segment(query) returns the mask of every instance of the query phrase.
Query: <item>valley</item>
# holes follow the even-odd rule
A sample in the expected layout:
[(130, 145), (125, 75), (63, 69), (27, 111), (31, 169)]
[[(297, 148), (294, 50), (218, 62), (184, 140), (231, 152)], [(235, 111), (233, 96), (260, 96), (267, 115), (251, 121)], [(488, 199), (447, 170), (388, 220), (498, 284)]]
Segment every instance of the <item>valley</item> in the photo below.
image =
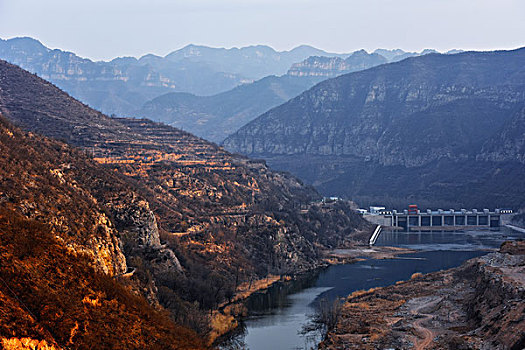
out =
[[(215, 145), (180, 130), (147, 120), (109, 118), (80, 103), (47, 82), (5, 62), (0, 65), (0, 111), (13, 122), (27, 130), (60, 139), (80, 148), (76, 152), (84, 158), (93, 158), (92, 170), (82, 173), (84, 181), (95, 181), (92, 199), (106, 214), (108, 225), (114, 228), (102, 241), (113, 240), (120, 250), (119, 255), (123, 266), (118, 273), (126, 272), (126, 266), (134, 271), (128, 286), (152, 304), (167, 310), (176, 323), (196, 330), (203, 339), (213, 340), (210, 313), (234, 297), (244, 283), (251, 283), (271, 275), (292, 275), (322, 265), (320, 248), (351, 244), (353, 235), (368, 230), (370, 225), (352, 210), (351, 203), (345, 202), (323, 205), (319, 193), (288, 174), (271, 171), (264, 163), (233, 155)], [(45, 222), (61, 222), (56, 212), (45, 212), (36, 219)], [(59, 178), (63, 178), (69, 163), (56, 166)], [(232, 314), (217, 316), (235, 324)], [(89, 227), (80, 232), (89, 236), (93, 229)], [(229, 326), (223, 322), (219, 325), (223, 333)], [(32, 209), (39, 202), (34, 199), (28, 203)], [(21, 213), (34, 216), (34, 210), (30, 209)], [(76, 231), (71, 231), (71, 236), (76, 237)], [(92, 248), (84, 248), (89, 254)]]
[(462, 2), (380, 1), (357, 2), (239, 1), (107, 1), (75, 2), (25, 0), (0, 3), (0, 348), (8, 350), (123, 349), (223, 350), (400, 349), (517, 350), (525, 348), (525, 50), (523, 43), (525, 5), (515, 1), (473, 6)]

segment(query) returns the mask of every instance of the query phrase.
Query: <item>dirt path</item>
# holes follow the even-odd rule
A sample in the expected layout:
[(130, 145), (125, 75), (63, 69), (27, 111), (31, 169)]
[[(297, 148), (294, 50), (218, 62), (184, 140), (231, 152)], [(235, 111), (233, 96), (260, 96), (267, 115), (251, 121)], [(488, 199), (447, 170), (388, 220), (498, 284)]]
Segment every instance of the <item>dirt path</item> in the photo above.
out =
[(421, 335), (423, 339), (416, 338), (414, 342), (414, 349), (421, 350), (428, 349), (434, 338), (437, 334), (433, 331), (423, 325), (423, 323), (432, 319), (432, 315), (420, 312), (421, 309), (425, 308), (429, 308), (434, 306), (443, 299), (438, 297), (436, 298), (431, 298), (424, 301), (411, 311), (412, 314), (422, 316), (421, 318), (416, 319), (413, 325), (417, 333)]

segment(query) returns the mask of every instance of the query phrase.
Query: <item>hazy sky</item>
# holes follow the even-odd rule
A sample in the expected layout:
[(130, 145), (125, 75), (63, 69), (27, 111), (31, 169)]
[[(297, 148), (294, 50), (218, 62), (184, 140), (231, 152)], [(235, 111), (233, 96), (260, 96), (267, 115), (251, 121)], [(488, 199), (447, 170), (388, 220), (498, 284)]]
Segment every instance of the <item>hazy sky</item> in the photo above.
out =
[(92, 59), (108, 59), (118, 56), (140, 56), (147, 53), (163, 55), (191, 43), (220, 47), (243, 46), (257, 44), (267, 44), (279, 50), (286, 50), (301, 44), (308, 44), (333, 52), (349, 52), (357, 49), (396, 48), (419, 51), (424, 48), (435, 48), (441, 51), (456, 48), (484, 50), (525, 46), (525, 0), (0, 0), (0, 37), (4, 39), (19, 36), (30, 36), (41, 40), (46, 46), (68, 50)]

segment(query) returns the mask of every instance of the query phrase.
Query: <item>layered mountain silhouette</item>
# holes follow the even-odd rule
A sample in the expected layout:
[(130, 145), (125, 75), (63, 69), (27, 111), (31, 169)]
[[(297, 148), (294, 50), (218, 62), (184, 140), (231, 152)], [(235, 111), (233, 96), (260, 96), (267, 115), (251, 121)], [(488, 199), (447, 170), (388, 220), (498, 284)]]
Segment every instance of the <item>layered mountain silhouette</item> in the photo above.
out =
[(470, 52), (453, 55), (430, 54), (376, 67), (325, 81), (288, 102), (265, 113), (225, 140), (224, 145), (229, 150), (267, 159), (273, 167), (290, 171), (318, 188), (326, 194), (345, 196), (359, 201), (364, 204), (380, 202), (401, 207), (413, 202), (438, 206), (510, 206), (518, 208), (524, 206), (523, 111), (525, 104), (525, 48), (512, 51), (482, 52)]
[(168, 93), (145, 103), (143, 107), (134, 114), (142, 116), (168, 124), (175, 127), (181, 128), (213, 142), (220, 143), (229, 135), (258, 116), (272, 108), (281, 104), (296, 96), (324, 79), (320, 77), (298, 77), (286, 75), (281, 77), (273, 76), (267, 77), (250, 84), (244, 84), (229, 91), (211, 96), (198, 96), (186, 93)]
[(104, 113), (128, 116), (141, 107), (144, 102), (168, 92), (184, 92), (200, 95), (212, 95), (232, 89), (240, 84), (252, 82), (269, 75), (283, 75), (291, 65), (313, 55), (335, 55), (307, 46), (301, 46), (289, 51), (278, 52), (267, 46), (255, 46), (227, 49), (190, 45), (162, 57), (149, 54), (140, 58), (126, 57), (116, 58), (108, 62), (101, 61), (97, 62), (80, 57), (71, 52), (47, 48), (35, 39), (25, 37), (6, 40), (0, 39), (0, 58), (17, 65), (52, 82), (73, 96)]
[(383, 50), (390, 59), (385, 58), (377, 53), (367, 53), (364, 49), (353, 53), (344, 58), (340, 57), (312, 56), (301, 62), (292, 65), (285, 76), (270, 76), (249, 84), (244, 84), (229, 91), (212, 96), (196, 96), (191, 94), (177, 93), (166, 94), (147, 102), (136, 114), (164, 122), (170, 125), (183, 128), (199, 136), (214, 142), (221, 142), (229, 135), (247, 123), (263, 113), (287, 101), (325, 79), (351, 72), (359, 71), (392, 61), (396, 61), (402, 57), (420, 55), (416, 53), (407, 53), (401, 50), (394, 50), (389, 56), (387, 50)]
[(131, 57), (116, 58), (108, 62), (95, 62), (61, 50), (51, 50), (32, 38), (16, 38), (7, 40), (0, 40), (0, 58), (20, 66), (52, 82), (79, 100), (109, 115), (145, 117), (184, 129), (211, 141), (222, 142), (224, 138), (264, 112), (287, 101), (325, 79), (413, 56), (430, 53), (434, 50), (426, 50), (420, 53), (380, 49), (370, 54), (363, 50), (348, 54), (330, 53), (305, 45), (286, 51), (279, 52), (262, 45), (228, 49), (189, 45), (164, 56), (146, 55), (138, 59)]

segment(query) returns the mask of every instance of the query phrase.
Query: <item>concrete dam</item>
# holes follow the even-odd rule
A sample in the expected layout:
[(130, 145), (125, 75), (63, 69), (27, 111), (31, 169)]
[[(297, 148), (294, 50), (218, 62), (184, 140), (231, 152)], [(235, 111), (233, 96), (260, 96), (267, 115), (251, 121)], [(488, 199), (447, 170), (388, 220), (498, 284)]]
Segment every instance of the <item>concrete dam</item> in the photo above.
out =
[(364, 218), (373, 223), (378, 225), (396, 228), (407, 231), (451, 230), (473, 228), (496, 228), (502, 226), (504, 219), (511, 216), (513, 210), (503, 209), (495, 209), (493, 212), (488, 209), (479, 210), (475, 209), (469, 210), (464, 209), (456, 210), (452, 209), (448, 210), (431, 210), (421, 211), (414, 206), (410, 206), (408, 210), (399, 211), (395, 210), (382, 210), (375, 212), (363, 214)]

